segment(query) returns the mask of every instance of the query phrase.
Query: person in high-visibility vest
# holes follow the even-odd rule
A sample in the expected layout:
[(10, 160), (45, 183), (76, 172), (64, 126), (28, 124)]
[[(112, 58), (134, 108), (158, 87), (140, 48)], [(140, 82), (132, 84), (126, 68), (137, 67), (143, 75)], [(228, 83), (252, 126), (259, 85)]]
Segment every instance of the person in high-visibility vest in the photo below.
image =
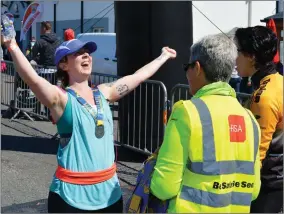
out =
[(277, 72), (273, 59), (277, 52), (277, 48), (278, 40), (276, 35), (269, 28), (262, 26), (254, 26), (256, 27), (241, 28), (236, 31), (235, 39), (238, 48), (237, 69), (240, 75), (244, 77), (248, 76), (252, 76), (252, 82), (256, 89), (251, 100), (249, 108), (251, 110), (260, 126), (261, 130), (260, 159), (262, 164), (261, 171), (261, 189), (258, 198), (252, 203), (251, 212), (255, 212), (276, 213), (280, 212), (283, 207), (283, 138), (284, 134), (283, 129), (283, 76)]
[(205, 37), (191, 47), (190, 60), (184, 67), (185, 73), (189, 83), (190, 91), (193, 96), (190, 100), (177, 102), (174, 106), (169, 120), (166, 129), (163, 143), (160, 148), (150, 187), (151, 193), (161, 200), (170, 200), (167, 212), (179, 213), (183, 212), (190, 213), (194, 212), (199, 213), (206, 212), (215, 213), (220, 212), (225, 213), (236, 212), (249, 213), (251, 202), (258, 196), (260, 187), (260, 164), (258, 148), (260, 141), (260, 129), (255, 119), (250, 111), (242, 107), (236, 98), (236, 93), (228, 83), (232, 72), (235, 66), (235, 60), (237, 56), (237, 50), (232, 40), (222, 33)]

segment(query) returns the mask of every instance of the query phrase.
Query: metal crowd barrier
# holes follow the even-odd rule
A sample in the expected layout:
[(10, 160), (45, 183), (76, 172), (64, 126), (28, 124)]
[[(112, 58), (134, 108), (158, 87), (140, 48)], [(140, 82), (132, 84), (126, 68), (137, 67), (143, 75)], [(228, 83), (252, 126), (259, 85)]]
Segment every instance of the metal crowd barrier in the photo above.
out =
[(192, 95), (189, 92), (189, 85), (183, 84), (176, 84), (172, 89), (170, 93), (171, 103), (169, 110), (171, 111), (172, 108), (174, 104), (180, 100), (187, 100), (191, 99)]
[[(16, 71), (15, 67), (13, 62), (9, 61), (3, 61), (6, 65), (6, 69), (1, 71), (1, 104), (9, 107), (16, 111), (11, 120), (13, 120), (21, 114), (25, 115), (28, 118), (33, 121), (35, 119), (32, 117), (37, 117), (42, 119), (49, 120), (49, 110), (43, 106), (35, 96), (33, 92), (32, 92), (27, 84), (25, 84)], [(57, 84), (56, 75), (55, 76), (56, 70), (54, 67), (44, 68), (41, 66), (33, 65), (36, 72), (41, 76), (53, 84)]]
[[(171, 99), (171, 106), (169, 110), (170, 112), (172, 107), (177, 101), (182, 100), (187, 100), (191, 98), (192, 96), (189, 92), (189, 85), (183, 84), (176, 84), (171, 91), (170, 97)], [(247, 107), (248, 104), (250, 100), (252, 95), (251, 94), (241, 93), (240, 94), (239, 92), (235, 94), (237, 94), (237, 98), (241, 104), (242, 106)]]
[(166, 88), (162, 82), (158, 81), (147, 80), (139, 86), (131, 93), (125, 97), (120, 101), (121, 109), (122, 109), (120, 117), (120, 130), (125, 131), (126, 129), (126, 133), (121, 134), (120, 139), (124, 146), (128, 147), (141, 152), (145, 154), (151, 154), (160, 146), (162, 142), (167, 120), (167, 93)]
[(6, 64), (6, 68), (2, 70), (1, 71), (1, 104), (5, 106), (6, 106), (14, 105), (15, 104), (10, 102), (12, 102), (16, 99), (14, 98), (15, 94), (15, 86), (14, 81), (15, 79), (14, 74), (15, 76), (15, 71), (13, 63), (9, 61), (1, 61), (1, 63), (5, 63)]
[[(135, 89), (134, 91), (127, 95), (118, 102), (110, 103), (110, 107), (112, 112), (114, 127), (113, 133), (115, 142), (120, 145), (128, 148), (148, 155), (155, 151), (160, 146), (162, 142), (167, 120), (167, 93), (165, 85), (159, 81), (147, 80)], [(113, 82), (121, 77), (99, 73), (92, 73), (88, 83), (91, 85), (96, 85)]]
[(98, 85), (104, 83), (108, 83), (113, 82), (119, 79), (120, 77), (118, 76), (106, 74), (100, 73), (92, 72), (90, 77), (90, 81), (89, 79), (91, 85)]
[[(12, 117), (12, 120), (16, 118), (20, 113), (24, 113), (30, 120), (34, 120), (33, 117), (37, 117), (46, 120), (50, 120), (50, 112), (48, 108), (41, 104), (29, 87), (21, 78), (18, 74), (19, 73), (15, 72), (15, 109), (18, 109), (17, 113)], [(57, 72), (56, 68), (52, 67), (44, 67), (37, 65), (33, 65), (33, 67), (38, 74), (38, 75), (42, 77), (52, 84), (55, 85), (57, 84), (57, 80), (56, 73)]]
[[(171, 91), (170, 98), (171, 105), (168, 106), (168, 100), (166, 87), (161, 81), (147, 80), (140, 85), (132, 92), (123, 98), (118, 102), (110, 103), (110, 107), (112, 111), (114, 123), (114, 140), (121, 145), (144, 154), (151, 154), (161, 145), (163, 138), (167, 121), (167, 112), (170, 111), (175, 102), (182, 100), (187, 100), (192, 97), (189, 91), (189, 86), (184, 84), (177, 84)], [(1, 104), (11, 106), (11, 101), (14, 101), (12, 107), (18, 112), (11, 118), (14, 119), (21, 113), (25, 114), (30, 120), (34, 119), (30, 116), (34, 116), (49, 120), (49, 110), (41, 104), (27, 85), (22, 80), (15, 71), (13, 63), (6, 61), (7, 69), (1, 73)], [(89, 80), (89, 85), (95, 85), (112, 82), (116, 81), (120, 77), (99, 73), (92, 73)], [(55, 73), (57, 71), (53, 68), (44, 68), (40, 66), (33, 66), (38, 74), (53, 84), (58, 84)], [(250, 94), (237, 93), (237, 97), (242, 105), (248, 102), (251, 98)]]
[[(149, 155), (159, 147), (162, 142), (167, 120), (167, 93), (165, 85), (159, 81), (147, 80), (137, 87), (134, 91), (127, 95), (118, 102), (109, 105), (113, 113), (114, 125), (114, 135), (115, 141), (121, 145), (133, 150)], [(92, 85), (97, 85), (99, 84), (113, 82), (121, 77), (97, 73), (92, 73), (90, 81)], [(150, 122), (150, 126), (146, 125)]]
[[(121, 145), (142, 153), (149, 154), (153, 152), (159, 147), (162, 142), (167, 120), (167, 93), (166, 88), (162, 82), (158, 81), (148, 80), (143, 83), (132, 92), (118, 102), (109, 104), (113, 114), (114, 126), (114, 140)], [(32, 121), (34, 117), (49, 120), (49, 110), (43, 106), (35, 96), (27, 84), (26, 85), (16, 72), (14, 67), (13, 62), (6, 62), (8, 66), (7, 71), (2, 73), (1, 96), (1, 103), (8, 105), (11, 100), (14, 100), (13, 108), (17, 111), (12, 118), (13, 121), (21, 112)], [(115, 81), (120, 77), (116, 76), (98, 73), (92, 73), (89, 82), (90, 85), (97, 85), (103, 83), (107, 83)], [(56, 77), (54, 68), (44, 68), (40, 66), (33, 65), (34, 68), (38, 74), (53, 84), (58, 84)]]
[(242, 93), (238, 92), (237, 94), (237, 98), (242, 105), (243, 106), (247, 108), (249, 107), (249, 103), (251, 99), (252, 95), (250, 94)]

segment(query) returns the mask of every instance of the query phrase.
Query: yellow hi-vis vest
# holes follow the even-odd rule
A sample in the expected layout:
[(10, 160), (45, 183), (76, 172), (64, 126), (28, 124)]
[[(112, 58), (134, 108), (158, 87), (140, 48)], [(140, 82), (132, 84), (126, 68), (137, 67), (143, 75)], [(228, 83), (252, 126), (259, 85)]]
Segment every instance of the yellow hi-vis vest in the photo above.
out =
[[(236, 99), (229, 97), (212, 95), (199, 98), (193, 98), (189, 101), (183, 101), (183, 104), (189, 115), (189, 124), (191, 132), (189, 142), (188, 153), (188, 162), (184, 172), (180, 190), (177, 196), (170, 201), (169, 212), (174, 212), (179, 213), (183, 212), (192, 213), (190, 212), (199, 213), (208, 212), (215, 213), (219, 212), (223, 213), (242, 212), (249, 213), (251, 201), (254, 199), (253, 192), (259, 192), (260, 183), (259, 176), (255, 176), (259, 168), (259, 155), (260, 129), (255, 119), (249, 110), (247, 110), (238, 105)], [(222, 106), (225, 102), (229, 106)]]

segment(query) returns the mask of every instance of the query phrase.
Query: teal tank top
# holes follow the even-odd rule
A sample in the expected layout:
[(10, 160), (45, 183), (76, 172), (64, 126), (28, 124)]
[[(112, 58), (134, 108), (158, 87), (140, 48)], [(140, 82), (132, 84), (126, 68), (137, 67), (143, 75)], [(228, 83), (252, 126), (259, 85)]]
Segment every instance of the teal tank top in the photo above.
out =
[[(91, 115), (77, 100), (77, 99), (67, 92), (68, 96), (68, 100), (63, 114), (57, 123), (58, 133), (62, 136), (57, 153), (57, 160), (59, 165), (68, 170), (83, 172), (93, 172), (105, 169), (110, 168), (114, 162), (115, 156), (114, 152), (113, 123), (111, 110), (104, 96), (101, 94), (104, 113), (105, 136), (99, 139), (95, 135), (95, 120)], [(76, 208), (84, 210), (96, 210), (105, 208), (115, 203), (121, 198), (122, 194), (117, 175), (116, 173), (115, 176), (109, 180), (98, 184), (90, 185), (77, 185), (63, 182), (54, 176), (49, 190), (60, 195), (63, 200), (70, 205)]]

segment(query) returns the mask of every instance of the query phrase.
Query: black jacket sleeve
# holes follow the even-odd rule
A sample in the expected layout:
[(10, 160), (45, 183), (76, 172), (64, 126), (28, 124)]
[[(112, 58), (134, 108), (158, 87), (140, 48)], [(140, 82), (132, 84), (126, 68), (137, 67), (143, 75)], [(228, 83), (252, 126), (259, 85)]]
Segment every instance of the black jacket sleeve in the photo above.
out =
[(41, 43), (38, 41), (37, 40), (33, 47), (31, 53), (32, 53), (31, 55), (31, 59), (35, 61), (39, 64), (39, 56), (38, 58), (39, 51), (41, 47)]

